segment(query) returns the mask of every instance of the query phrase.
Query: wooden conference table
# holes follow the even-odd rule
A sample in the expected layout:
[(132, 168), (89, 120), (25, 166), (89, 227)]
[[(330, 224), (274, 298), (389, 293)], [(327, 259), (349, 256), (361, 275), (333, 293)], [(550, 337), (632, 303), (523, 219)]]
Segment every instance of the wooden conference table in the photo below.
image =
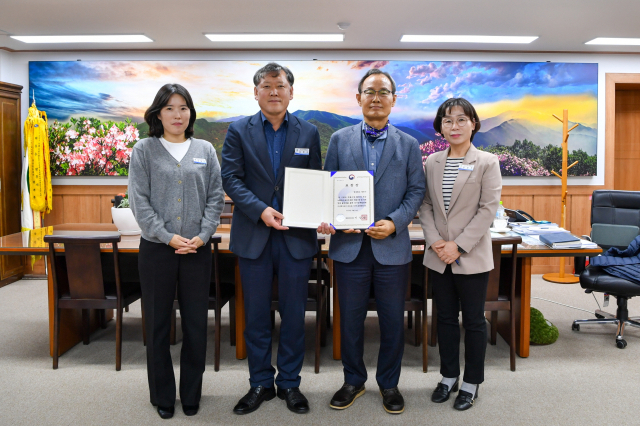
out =
[[(533, 257), (561, 257), (588, 256), (600, 254), (602, 249), (575, 249), (553, 250), (541, 244), (535, 245), (523, 243), (518, 248), (517, 276), (515, 309), (516, 323), (516, 351), (520, 357), (529, 357), (531, 282), (531, 261)], [(44, 234), (50, 234), (57, 230), (102, 231), (117, 230), (113, 224), (62, 224), (36, 231), (28, 231), (0, 237), (0, 255), (48, 255), (48, 246), (42, 239)], [(236, 293), (236, 358), (241, 359), (246, 358), (246, 345), (243, 336), (245, 325), (243, 292), (236, 261), (235, 287)], [(72, 312), (67, 312), (61, 319), (60, 353), (61, 354), (82, 340), (79, 331), (80, 317)], [(340, 359), (339, 307), (336, 288), (334, 288), (333, 359)], [(118, 246), (120, 254), (137, 254), (139, 249), (140, 236), (123, 236)], [(421, 228), (413, 224), (410, 228), (414, 257), (419, 259), (424, 250), (424, 241)], [(225, 255), (232, 255), (229, 249), (229, 235), (230, 225), (221, 224), (215, 236), (220, 236), (219, 253)], [(51, 275), (49, 274), (48, 282), (49, 288), (49, 307), (51, 354), (53, 350), (53, 296)], [(499, 325), (498, 331), (509, 343), (509, 332)], [(102, 246), (101, 252), (111, 252), (110, 243)], [(328, 252), (328, 239), (322, 247), (323, 255)], [(510, 247), (503, 247), (503, 255), (510, 254)], [(494, 234), (494, 238), (502, 235)]]

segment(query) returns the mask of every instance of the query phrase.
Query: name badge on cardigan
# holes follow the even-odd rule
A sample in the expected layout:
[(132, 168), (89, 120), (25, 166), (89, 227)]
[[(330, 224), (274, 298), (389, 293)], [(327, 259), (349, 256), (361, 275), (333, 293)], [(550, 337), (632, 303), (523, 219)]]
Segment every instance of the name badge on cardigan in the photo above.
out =
[(469, 171), (473, 171), (474, 167), (474, 165), (472, 165), (460, 164), (458, 170)]
[(202, 158), (193, 158), (194, 164), (207, 164), (207, 163), (206, 159)]
[(295, 155), (309, 155), (309, 148), (295, 148)]

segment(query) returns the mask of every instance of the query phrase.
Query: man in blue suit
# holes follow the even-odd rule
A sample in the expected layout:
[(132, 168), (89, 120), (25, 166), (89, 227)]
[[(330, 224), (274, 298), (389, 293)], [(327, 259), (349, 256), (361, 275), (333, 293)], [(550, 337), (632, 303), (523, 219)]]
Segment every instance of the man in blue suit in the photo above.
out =
[[(235, 414), (245, 414), (255, 411), (263, 401), (278, 397), (286, 400), (287, 406), (292, 412), (305, 413), (309, 411), (308, 401), (299, 390), (300, 374), (304, 356), (304, 320), (309, 276), (312, 258), (317, 253), (317, 235), (314, 229), (292, 229), (282, 226), (284, 167), (322, 169), (319, 133), (316, 127), (288, 113), (286, 108), (293, 97), (294, 76), (289, 69), (274, 63), (269, 63), (254, 74), (254, 93), (261, 112), (231, 123), (222, 150), (221, 170), (224, 190), (235, 203), (230, 239), (230, 248), (238, 257), (244, 295), (246, 318), (245, 336), (247, 348), (251, 390), (234, 407)], [(275, 275), (278, 279), (279, 308), (281, 319), (280, 336), (277, 361), (278, 374), (275, 378), (276, 392), (274, 388), (275, 370), (271, 363), (272, 348), (271, 315), (272, 283)]]
[(372, 68), (361, 78), (356, 98), (362, 109), (364, 121), (356, 125), (341, 129), (332, 135), (326, 156), (325, 169), (333, 171), (369, 170), (374, 172), (374, 192), (375, 224), (363, 232), (352, 229), (340, 232), (323, 222), (317, 232), (332, 233), (329, 256), (334, 262), (341, 314), (342, 358), (345, 379), (342, 387), (331, 399), (330, 406), (335, 409), (345, 409), (352, 405), (356, 398), (364, 394), (367, 372), (363, 361), (364, 341), (364, 325), (371, 288), (374, 290), (379, 320), (381, 342), (379, 351), (376, 379), (382, 395), (384, 409), (393, 415), (404, 412), (404, 400), (398, 388), (404, 345), (404, 301), (409, 275), (412, 252), (408, 228), (421, 204), (425, 193), (425, 184), (421, 153), (417, 140), (389, 124), (388, 117), (397, 99), (395, 82), (389, 74)]

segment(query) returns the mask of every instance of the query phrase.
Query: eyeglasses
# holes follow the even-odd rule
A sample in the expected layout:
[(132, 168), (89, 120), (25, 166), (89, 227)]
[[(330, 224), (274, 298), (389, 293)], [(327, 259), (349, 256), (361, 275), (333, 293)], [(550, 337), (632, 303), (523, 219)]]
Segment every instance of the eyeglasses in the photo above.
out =
[[(464, 127), (470, 122), (469, 118), (465, 117), (459, 117), (455, 119), (455, 121), (458, 127)], [(447, 118), (443, 118), (441, 123), (443, 128), (450, 128), (453, 126), (454, 120)]]
[(378, 91), (376, 91), (372, 89), (367, 89), (363, 91), (364, 95), (368, 97), (375, 97), (376, 93), (382, 98), (386, 98), (392, 94), (392, 92), (386, 89), (382, 89)]

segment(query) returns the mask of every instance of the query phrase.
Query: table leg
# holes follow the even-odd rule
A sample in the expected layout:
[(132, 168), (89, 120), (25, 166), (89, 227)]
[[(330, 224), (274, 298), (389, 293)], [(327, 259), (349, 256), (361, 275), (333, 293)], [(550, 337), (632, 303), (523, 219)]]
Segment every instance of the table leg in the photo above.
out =
[(333, 360), (341, 360), (341, 342), (340, 319), (340, 311), (338, 293), (338, 282), (337, 278), (335, 274), (335, 270), (332, 270), (331, 274), (333, 278), (333, 345)]
[[(525, 358), (529, 356), (530, 326), (531, 281), (531, 273), (532, 257), (519, 257), (517, 260), (517, 266), (515, 296), (513, 303), (513, 307), (515, 316), (516, 340), (516, 352), (520, 357)], [(497, 315), (497, 331), (506, 342), (510, 343), (510, 330), (509, 315), (507, 311), (499, 311)], [(501, 276), (510, 277), (510, 272), (504, 269), (501, 272)]]
[(244, 338), (244, 333), (246, 325), (245, 321), (244, 298), (241, 279), (240, 276), (238, 259), (236, 257), (235, 264), (235, 296), (236, 318), (236, 359), (244, 359), (247, 357), (246, 342)]
[(429, 336), (428, 332), (427, 309), (427, 296), (428, 294), (427, 271), (425, 267), (425, 276), (423, 282), (423, 289), (424, 299), (422, 313), (422, 346), (423, 368), (423, 372), (426, 373), (428, 369), (428, 340)]
[(519, 309), (516, 309), (516, 334), (517, 332), (516, 350), (519, 356), (525, 358), (529, 356), (530, 338), (530, 318), (531, 296), (531, 275), (532, 257), (522, 258), (521, 276), (520, 279), (520, 304)]

